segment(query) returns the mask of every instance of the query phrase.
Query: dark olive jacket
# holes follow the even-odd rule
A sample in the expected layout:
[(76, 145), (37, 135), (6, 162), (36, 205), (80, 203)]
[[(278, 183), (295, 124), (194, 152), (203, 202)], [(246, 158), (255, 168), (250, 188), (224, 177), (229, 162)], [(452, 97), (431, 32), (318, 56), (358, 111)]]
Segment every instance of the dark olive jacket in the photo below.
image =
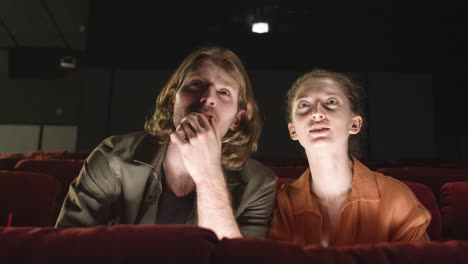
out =
[[(162, 190), (161, 175), (162, 162), (167, 148), (167, 144), (159, 144), (156, 138), (144, 132), (137, 132), (122, 136), (113, 136), (103, 141), (90, 155), (85, 162), (77, 181), (71, 184), (55, 227), (83, 227), (101, 225), (134, 224), (155, 224), (158, 207), (158, 200)], [(248, 160), (240, 171), (224, 171), (227, 185), (229, 191), (234, 215), (242, 234), (247, 237), (266, 237), (268, 232), (273, 209), (276, 199), (276, 176), (272, 170), (255, 160)], [(185, 224), (197, 224), (196, 203)]]

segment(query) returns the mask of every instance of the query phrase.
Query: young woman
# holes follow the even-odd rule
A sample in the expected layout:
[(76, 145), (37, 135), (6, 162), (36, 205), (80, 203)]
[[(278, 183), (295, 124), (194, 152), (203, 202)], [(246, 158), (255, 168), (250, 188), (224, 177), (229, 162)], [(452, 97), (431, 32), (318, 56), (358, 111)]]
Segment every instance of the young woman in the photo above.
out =
[(354, 138), (361, 130), (363, 123), (362, 90), (351, 81), (346, 75), (321, 69), (316, 69), (297, 79), (288, 92), (287, 96), (288, 128), (292, 139), (299, 141), (306, 153), (309, 167), (297, 181), (282, 187), (278, 194), (277, 203), (270, 232), (270, 238), (288, 241), (301, 245), (316, 245), (329, 246), (388, 241), (406, 241), (429, 240), (425, 231), (431, 220), (430, 214), (406, 185), (390, 177), (371, 171), (355, 158)]

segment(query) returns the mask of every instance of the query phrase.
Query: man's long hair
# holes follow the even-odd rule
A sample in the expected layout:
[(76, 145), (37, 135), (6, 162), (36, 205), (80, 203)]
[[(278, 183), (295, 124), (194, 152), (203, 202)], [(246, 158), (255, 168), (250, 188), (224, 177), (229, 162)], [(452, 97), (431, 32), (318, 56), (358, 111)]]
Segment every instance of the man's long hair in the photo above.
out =
[(233, 52), (228, 49), (220, 47), (205, 47), (192, 52), (180, 65), (163, 88), (156, 100), (155, 108), (152, 116), (146, 121), (145, 126), (146, 132), (157, 137), (160, 143), (167, 142), (171, 133), (175, 130), (173, 119), (174, 104), (176, 94), (183, 85), (186, 79), (196, 68), (203, 60), (208, 59), (214, 63), (221, 67), (235, 78), (239, 85), (238, 111), (245, 110), (245, 113), (238, 127), (235, 131), (230, 130), (222, 137), (222, 164), (225, 169), (230, 170), (236, 170), (240, 169), (250, 156), (252, 152), (256, 151), (258, 139), (261, 132), (262, 125), (258, 108), (254, 98), (249, 78), (241, 61)]

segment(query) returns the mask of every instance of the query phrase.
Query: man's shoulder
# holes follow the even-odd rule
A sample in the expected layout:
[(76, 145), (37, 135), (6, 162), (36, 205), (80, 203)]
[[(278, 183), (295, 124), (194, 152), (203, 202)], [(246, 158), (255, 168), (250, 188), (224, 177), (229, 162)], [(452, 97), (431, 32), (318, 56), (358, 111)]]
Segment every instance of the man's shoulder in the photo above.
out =
[(253, 181), (267, 183), (272, 182), (276, 182), (277, 178), (277, 176), (273, 170), (265, 165), (258, 161), (253, 159), (250, 159), (246, 161), (246, 162), (239, 172), (245, 180), (249, 182)]
[(141, 141), (148, 141), (155, 142), (156, 140), (153, 136), (149, 134), (144, 131), (139, 131), (121, 135), (114, 135), (107, 138), (102, 141), (96, 148), (93, 152), (98, 152), (104, 154), (104, 155), (117, 156), (125, 160), (131, 158), (134, 154), (138, 148), (143, 142)]
[(114, 150), (116, 150), (120, 148), (125, 148), (130, 146), (134, 146), (140, 142), (144, 137), (149, 135), (146, 132), (142, 131), (136, 131), (138, 132), (134, 132), (122, 135), (114, 135), (107, 138), (103, 140), (99, 146), (110, 148)]

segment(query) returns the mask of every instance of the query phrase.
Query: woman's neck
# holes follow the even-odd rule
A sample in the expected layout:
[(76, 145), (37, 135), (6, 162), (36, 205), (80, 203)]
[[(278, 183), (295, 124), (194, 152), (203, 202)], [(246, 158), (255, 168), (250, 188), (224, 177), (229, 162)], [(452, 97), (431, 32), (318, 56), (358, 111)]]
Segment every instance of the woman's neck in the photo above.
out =
[(333, 201), (347, 196), (347, 195), (351, 189), (353, 168), (353, 164), (349, 157), (347, 150), (335, 151), (337, 150), (329, 151), (316, 151), (306, 152), (310, 168), (312, 180), (311, 183), (311, 191), (315, 193), (322, 201), (329, 200)]

